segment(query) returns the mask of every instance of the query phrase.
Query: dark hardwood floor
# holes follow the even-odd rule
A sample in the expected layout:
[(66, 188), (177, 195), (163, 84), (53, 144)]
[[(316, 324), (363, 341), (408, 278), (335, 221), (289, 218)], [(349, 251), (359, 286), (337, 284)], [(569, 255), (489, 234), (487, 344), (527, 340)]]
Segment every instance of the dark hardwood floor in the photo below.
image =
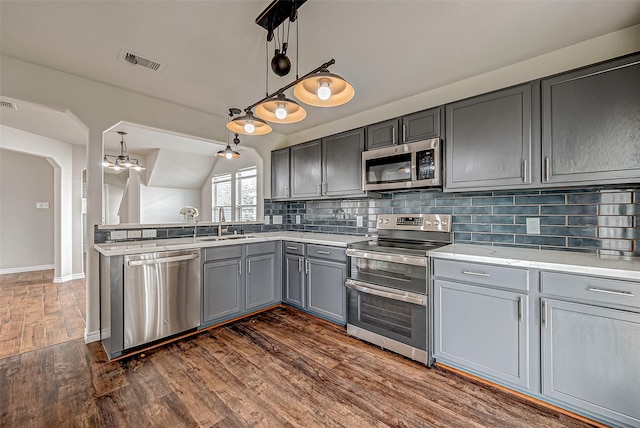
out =
[(207, 331), (151, 351), (110, 363), (98, 342), (87, 345), (80, 339), (0, 359), (0, 427), (244, 427), (248, 426), (287, 427), (586, 427), (590, 425), (509, 394), (442, 369), (427, 369), (422, 365), (351, 338), (343, 330), (294, 310), (278, 308), (238, 322)]

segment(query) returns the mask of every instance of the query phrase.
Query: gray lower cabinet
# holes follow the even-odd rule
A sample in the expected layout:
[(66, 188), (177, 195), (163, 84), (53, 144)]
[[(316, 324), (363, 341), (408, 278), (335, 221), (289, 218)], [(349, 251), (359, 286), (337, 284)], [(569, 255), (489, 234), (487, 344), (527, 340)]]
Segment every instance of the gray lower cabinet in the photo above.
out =
[(521, 293), (437, 279), (434, 282), (434, 302), (435, 342), (434, 354), (437, 361), (471, 371), (487, 378), (527, 389), (529, 385), (529, 334), (528, 295)]
[(210, 323), (220, 319), (229, 318), (241, 314), (244, 309), (243, 299), (244, 289), (242, 286), (242, 257), (237, 258), (207, 262), (203, 264), (203, 289), (202, 324)]
[(586, 411), (593, 415), (615, 421), (618, 426), (640, 427), (640, 314), (631, 312), (551, 299), (542, 299), (542, 391), (544, 395), (568, 407)]
[(532, 141), (532, 84), (524, 84), (446, 105), (446, 132), (445, 161), (446, 167), (445, 190), (455, 191), (523, 187), (529, 186), (532, 182), (532, 173), (536, 181), (539, 181), (539, 169), (534, 163), (539, 157), (532, 157), (534, 149), (539, 148), (539, 141)]
[(347, 275), (347, 270), (346, 263), (320, 259), (307, 258), (307, 310), (312, 313), (339, 323), (346, 324), (346, 294), (345, 283)]
[(271, 156), (271, 199), (276, 200), (288, 199), (290, 195), (290, 149), (288, 148), (272, 151)]
[(281, 267), (280, 244), (274, 241), (258, 243), (212, 247), (204, 250), (203, 276), (202, 309), (201, 327), (205, 327), (240, 316), (277, 303), (281, 300)]
[(304, 265), (305, 261), (303, 255), (287, 254), (285, 252), (284, 259), (284, 285), (284, 293), (283, 300), (287, 303), (300, 308), (304, 308), (305, 296), (305, 276)]
[(306, 244), (291, 242), (284, 242), (284, 258), (283, 269), (284, 273), (283, 298), (284, 302), (330, 321), (346, 325), (346, 289), (344, 285), (347, 275), (347, 258), (344, 248), (324, 245)]
[(631, 56), (577, 70), (547, 79), (542, 80), (542, 131), (543, 183), (551, 185), (591, 183), (596, 184), (610, 183), (637, 182), (640, 176), (640, 53)]

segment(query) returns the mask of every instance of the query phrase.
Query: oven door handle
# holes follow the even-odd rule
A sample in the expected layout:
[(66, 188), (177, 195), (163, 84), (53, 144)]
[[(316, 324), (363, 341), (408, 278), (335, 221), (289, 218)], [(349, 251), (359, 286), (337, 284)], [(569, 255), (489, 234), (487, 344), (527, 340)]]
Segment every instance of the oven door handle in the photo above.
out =
[(427, 307), (427, 297), (416, 293), (406, 292), (402, 292), (383, 287), (378, 286), (350, 279), (346, 279), (345, 286), (347, 287), (363, 293), (405, 302)]
[(346, 250), (346, 256), (356, 257), (373, 260), (383, 261), (401, 264), (420, 266), (427, 266), (427, 257), (419, 257), (387, 253), (369, 252), (351, 248)]

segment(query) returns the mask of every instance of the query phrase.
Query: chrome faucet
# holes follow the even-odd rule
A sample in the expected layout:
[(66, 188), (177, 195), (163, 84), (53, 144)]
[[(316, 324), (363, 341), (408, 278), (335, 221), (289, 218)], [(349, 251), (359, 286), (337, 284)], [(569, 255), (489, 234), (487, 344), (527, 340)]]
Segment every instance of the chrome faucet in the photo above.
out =
[(194, 240), (196, 239), (197, 233), (198, 220), (195, 220), (193, 236)]
[(221, 234), (227, 230), (225, 228), (223, 231), (222, 224), (225, 220), (224, 215), (224, 208), (222, 207), (220, 207), (218, 217), (219, 217), (218, 228), (218, 235), (219, 237), (223, 235)]

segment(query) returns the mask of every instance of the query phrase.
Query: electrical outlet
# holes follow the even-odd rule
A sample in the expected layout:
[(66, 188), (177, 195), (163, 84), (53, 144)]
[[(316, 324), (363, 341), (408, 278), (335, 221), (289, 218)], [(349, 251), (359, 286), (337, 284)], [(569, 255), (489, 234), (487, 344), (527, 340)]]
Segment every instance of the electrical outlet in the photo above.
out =
[(274, 215), (273, 218), (273, 223), (274, 225), (279, 224), (283, 224), (283, 216), (281, 215)]
[(270, 223), (270, 216), (264, 216), (264, 223), (265, 225), (269, 225)]
[(39, 209), (48, 209), (49, 207), (49, 203), (47, 202), (36, 202), (36, 208)]
[(157, 237), (157, 230), (155, 229), (146, 229), (142, 230), (142, 237), (145, 238), (153, 238)]
[(110, 234), (110, 240), (119, 240), (126, 239), (127, 237), (127, 231), (125, 230), (117, 230), (115, 231), (111, 231)]
[(539, 235), (540, 233), (540, 218), (527, 218), (526, 221), (526, 233), (529, 234), (535, 234)]
[(128, 230), (127, 233), (127, 238), (130, 239), (141, 238), (141, 230)]
[(296, 215), (296, 224), (301, 224), (301, 217), (300, 215)]
[(356, 223), (357, 227), (363, 227), (363, 216), (356, 216)]

